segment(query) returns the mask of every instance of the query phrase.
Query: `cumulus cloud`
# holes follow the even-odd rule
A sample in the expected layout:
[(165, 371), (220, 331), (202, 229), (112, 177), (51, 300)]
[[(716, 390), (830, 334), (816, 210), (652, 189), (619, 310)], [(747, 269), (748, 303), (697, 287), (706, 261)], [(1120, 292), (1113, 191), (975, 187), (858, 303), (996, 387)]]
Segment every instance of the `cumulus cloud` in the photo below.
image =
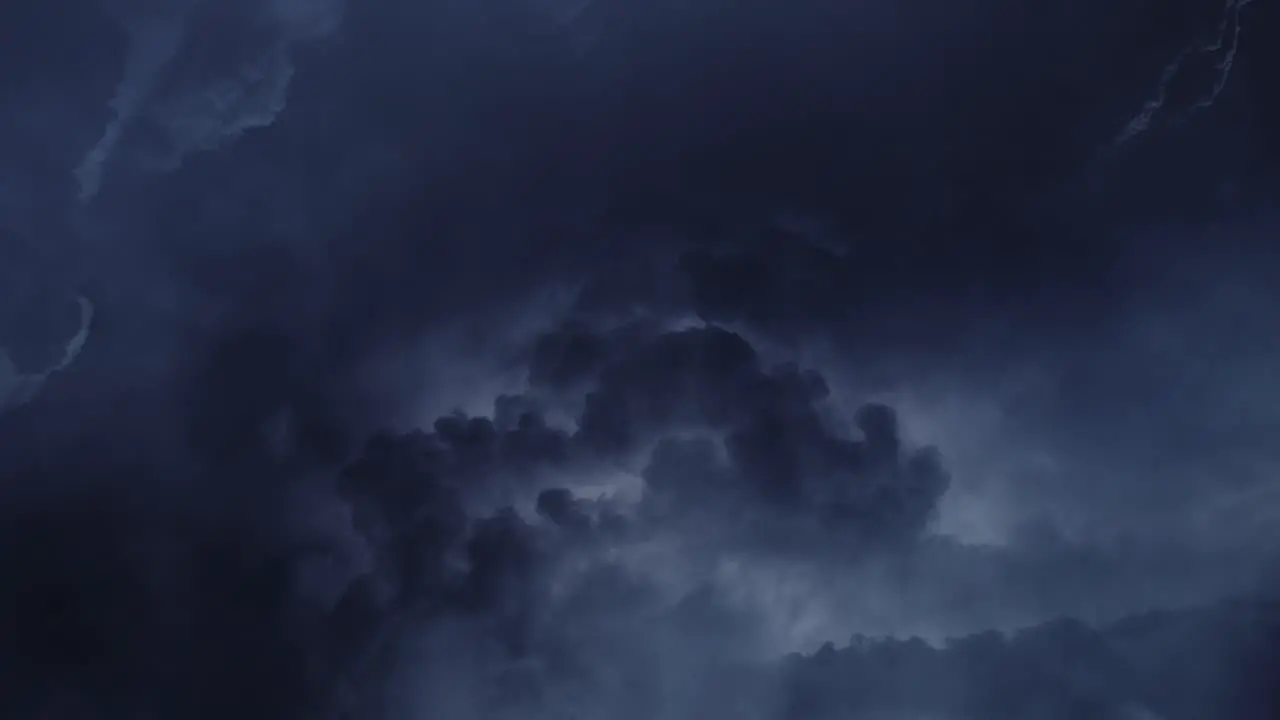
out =
[[(643, 480), (644, 496), (634, 515), (634, 531), (644, 535), (646, 523), (718, 529), (729, 534), (719, 542), (752, 543), (757, 538), (781, 551), (791, 543), (810, 552), (852, 552), (910, 541), (924, 531), (949, 480), (936, 451), (903, 446), (893, 410), (873, 403), (852, 413), (858, 437), (844, 437), (826, 416), (826, 385), (820, 374), (785, 365), (770, 369), (741, 335), (713, 326), (670, 331), (642, 325), (598, 333), (584, 328), (558, 328), (542, 336), (532, 350), (529, 394), (499, 397), (493, 417), (445, 416), (415, 442), (423, 472), (450, 477), (466, 500), (493, 502), (494, 496), (535, 507), (561, 525), (589, 524), (568, 489), (553, 488), (557, 478), (580, 477), (587, 488), (600, 472), (630, 472)], [(577, 408), (575, 427), (561, 429), (547, 420), (546, 409)], [(381, 500), (401, 513), (416, 504), (408, 499)]]

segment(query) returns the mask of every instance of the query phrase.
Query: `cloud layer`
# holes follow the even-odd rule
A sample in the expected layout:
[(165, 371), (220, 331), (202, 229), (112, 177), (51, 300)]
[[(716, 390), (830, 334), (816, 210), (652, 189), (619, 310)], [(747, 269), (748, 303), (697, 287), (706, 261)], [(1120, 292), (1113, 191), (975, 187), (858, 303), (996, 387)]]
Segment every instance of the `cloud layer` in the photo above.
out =
[[(1264, 151), (1272, 109), (1262, 3), (1206, 1), (1203, 16), (1113, 3), (921, 3), (521, 2), (55, 0), (6, 8), (0, 39), (29, 70), (1, 74), (1, 344), (15, 368), (0, 380), (40, 389), (0, 397), (0, 717), (306, 719), (658, 718), (1274, 718), (1265, 669), (1275, 662), (1277, 568), (1273, 319), (1280, 310), (1271, 200), (1279, 174)], [(1208, 76), (1212, 104), (1177, 124), (1150, 123), (1140, 142), (1109, 143), (1182, 46), (1205, 33), (1234, 63)]]

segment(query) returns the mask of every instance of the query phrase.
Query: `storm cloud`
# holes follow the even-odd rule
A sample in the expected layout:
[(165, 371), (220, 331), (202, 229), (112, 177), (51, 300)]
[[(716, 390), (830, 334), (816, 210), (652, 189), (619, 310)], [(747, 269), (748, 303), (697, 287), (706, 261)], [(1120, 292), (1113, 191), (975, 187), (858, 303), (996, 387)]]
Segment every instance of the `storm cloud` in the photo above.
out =
[(1133, 3), (792, 3), (96, 0), (56, 0), (0, 10), (0, 276), (0, 713), (5, 717), (492, 720), (498, 718), (1272, 718), (1277, 703), (1268, 681), (1280, 638), (1275, 431), (1276, 189), (1273, 4), (1208, 0), (1153, 10)]

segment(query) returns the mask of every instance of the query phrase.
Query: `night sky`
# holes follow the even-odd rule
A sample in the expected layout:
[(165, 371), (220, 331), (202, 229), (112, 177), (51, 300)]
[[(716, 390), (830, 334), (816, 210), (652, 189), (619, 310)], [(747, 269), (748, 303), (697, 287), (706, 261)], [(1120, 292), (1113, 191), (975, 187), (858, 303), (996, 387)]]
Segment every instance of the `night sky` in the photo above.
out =
[(1280, 4), (1267, 0), (17, 0), (0, 4), (0, 719), (51, 720), (1274, 720), (1280, 711), (1280, 395)]

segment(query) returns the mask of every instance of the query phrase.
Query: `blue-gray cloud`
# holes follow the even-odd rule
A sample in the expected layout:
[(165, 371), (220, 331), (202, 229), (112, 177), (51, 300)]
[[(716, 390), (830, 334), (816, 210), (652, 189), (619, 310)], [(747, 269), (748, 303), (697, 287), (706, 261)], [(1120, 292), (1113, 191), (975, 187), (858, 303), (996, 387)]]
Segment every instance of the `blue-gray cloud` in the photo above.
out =
[(131, 137), (146, 136), (125, 160), (163, 173), (177, 169), (189, 153), (218, 148), (250, 130), (271, 125), (285, 108), (294, 68), (293, 54), (298, 44), (325, 38), (338, 30), (344, 10), (343, 0), (273, 0), (263, 3), (219, 3), (202, 0), (177, 0), (161, 3), (115, 2), (110, 8), (129, 39), (125, 65), (110, 104), (112, 115), (98, 140), (74, 170), (82, 202), (95, 198), (123, 143), (128, 145)]

